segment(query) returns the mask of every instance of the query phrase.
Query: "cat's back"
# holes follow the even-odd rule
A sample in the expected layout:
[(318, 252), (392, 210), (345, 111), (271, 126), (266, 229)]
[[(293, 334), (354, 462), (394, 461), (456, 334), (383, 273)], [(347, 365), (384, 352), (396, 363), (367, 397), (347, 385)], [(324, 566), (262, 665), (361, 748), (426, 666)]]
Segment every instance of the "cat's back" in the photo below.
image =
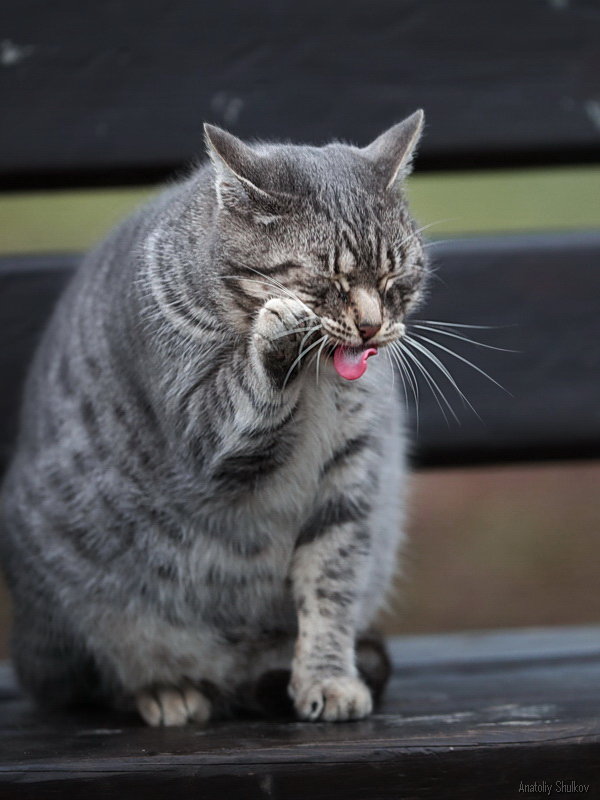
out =
[[(0, 517), (5, 550), (33, 548), (32, 531), (38, 531), (48, 539), (55, 537), (64, 519), (77, 519), (76, 509), (91, 501), (92, 487), (105, 486), (107, 498), (110, 493), (111, 471), (108, 467), (112, 455), (125, 454), (135, 430), (150, 428), (146, 405), (136, 392), (136, 383), (132, 368), (135, 362), (128, 326), (142, 244), (158, 217), (166, 212), (182, 188), (175, 185), (135, 212), (117, 227), (83, 259), (58, 301), (38, 343), (24, 386), (16, 444), (3, 482), (0, 503)], [(137, 449), (133, 446), (128, 457), (132, 458)]]

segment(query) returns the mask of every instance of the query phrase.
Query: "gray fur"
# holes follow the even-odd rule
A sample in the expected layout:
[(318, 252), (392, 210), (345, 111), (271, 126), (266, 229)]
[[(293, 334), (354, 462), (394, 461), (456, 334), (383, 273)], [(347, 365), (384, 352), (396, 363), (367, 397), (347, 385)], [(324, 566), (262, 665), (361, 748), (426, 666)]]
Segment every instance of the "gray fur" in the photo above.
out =
[[(317, 147), (270, 144), (245, 145), (226, 132), (206, 126), (210, 160), (128, 219), (87, 257), (58, 305), (37, 352), (26, 386), (18, 447), (3, 487), (1, 551), (15, 606), (13, 655), (22, 684), (41, 702), (60, 705), (82, 700), (136, 697), (140, 713), (151, 725), (205, 720), (218, 706), (218, 697), (233, 698), (270, 670), (291, 669), (290, 693), (301, 718), (345, 719), (369, 714), (372, 698), (356, 672), (355, 640), (369, 628), (389, 585), (402, 524), (404, 443), (401, 408), (383, 348), (403, 335), (403, 316), (420, 297), (426, 272), (422, 246), (400, 185), (423, 124), (420, 111), (363, 150), (340, 143)], [(359, 381), (345, 381), (332, 369), (332, 344), (360, 345), (359, 324), (382, 326), (374, 339), (383, 349)], [(301, 349), (313, 349), (290, 371)]]

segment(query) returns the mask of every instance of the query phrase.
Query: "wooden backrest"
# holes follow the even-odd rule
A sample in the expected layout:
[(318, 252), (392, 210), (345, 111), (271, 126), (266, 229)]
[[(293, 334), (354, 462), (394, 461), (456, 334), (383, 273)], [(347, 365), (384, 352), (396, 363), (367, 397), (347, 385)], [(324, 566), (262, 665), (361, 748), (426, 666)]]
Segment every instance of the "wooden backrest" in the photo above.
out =
[(3, 110), (0, 131), (0, 177), (11, 187), (147, 181), (169, 176), (202, 151), (202, 123), (205, 119), (230, 128), (240, 135), (322, 142), (334, 136), (363, 143), (419, 106), (426, 108), (428, 124), (418, 169), (499, 166), (598, 160), (598, 16), (596, 0), (505, 0), (501, 3), (476, 0), (351, 0), (329, 3), (318, 0), (220, 0), (216, 3), (152, 0), (88, 4), (70, 0), (32, 0), (25, 5), (11, 2), (3, 11), (0, 83)]
[[(594, 96), (599, 72), (600, 23), (595, 0), (509, 0), (499, 3), (396, 0), (350, 0), (337, 4), (313, 0), (222, 0), (216, 4), (153, 0), (95, 4), (35, 0), (25, 6), (14, 3), (4, 10), (3, 41), (0, 45), (0, 94), (4, 111), (0, 133), (0, 185), (5, 189), (52, 188), (151, 182), (173, 175), (202, 152), (202, 121), (224, 125), (240, 135), (320, 143), (334, 136), (362, 143), (419, 106), (426, 109), (428, 123), (417, 170), (587, 163), (600, 160), (600, 106)], [(586, 233), (459, 240), (432, 250), (443, 282), (434, 285), (430, 305), (418, 317), (497, 326), (495, 330), (461, 330), (488, 344), (518, 350), (513, 354), (463, 345), (456, 351), (504, 385), (512, 397), (439, 347), (433, 350), (442, 358), (483, 420), (452, 398), (460, 423), (446, 422), (423, 381), (415, 461), (429, 465), (556, 457), (584, 457), (600, 455), (599, 325), (598, 320), (600, 234)], [(22, 379), (38, 334), (76, 259), (42, 254), (35, 257), (3, 257), (0, 262), (0, 458), (5, 459), (11, 446)], [(439, 345), (457, 347), (459, 340), (437, 334)], [(437, 370), (439, 386), (447, 379)]]

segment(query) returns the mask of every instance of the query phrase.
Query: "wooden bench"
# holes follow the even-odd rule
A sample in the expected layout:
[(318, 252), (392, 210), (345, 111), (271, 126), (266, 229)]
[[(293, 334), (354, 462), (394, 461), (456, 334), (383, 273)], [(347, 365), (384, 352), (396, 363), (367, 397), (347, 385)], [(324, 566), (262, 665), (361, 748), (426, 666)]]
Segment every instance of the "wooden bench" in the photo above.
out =
[[(239, 134), (320, 142), (336, 136), (363, 143), (416, 107), (425, 107), (429, 124), (417, 166), (418, 171), (588, 163), (600, 160), (597, 87), (599, 20), (594, 0), (506, 0), (502, 3), (390, 0), (348, 0), (336, 7), (319, 1), (222, 0), (213, 4), (143, 0), (95, 5), (37, 0), (5, 9), (0, 58), (3, 117), (0, 129), (0, 182), (5, 191), (152, 183), (182, 169), (202, 149), (201, 122), (208, 119)], [(463, 798), (535, 796), (535, 784), (591, 785), (586, 796), (600, 796), (600, 629), (595, 627), (404, 638), (393, 642), (394, 676), (381, 708), (369, 721), (337, 725), (247, 720), (182, 730), (146, 730), (133, 718), (103, 714), (48, 716), (33, 710), (14, 687), (8, 666), (0, 676), (0, 798), (158, 798), (177, 791), (180, 797), (301, 798)], [(459, 360), (452, 371), (483, 419), (461, 412), (461, 425), (448, 425), (424, 386), (414, 464), (432, 466), (600, 456), (599, 231), (455, 239), (434, 249), (440, 277), (423, 317), (501, 326), (485, 334), (487, 343), (517, 350), (514, 355), (483, 349), (474, 361), (508, 389), (510, 397)], [(11, 452), (22, 380), (39, 332), (78, 257), (43, 254), (0, 258), (0, 469)], [(451, 342), (457, 352), (473, 360), (474, 353)]]
[(346, 724), (302, 723), (292, 720), (213, 722), (208, 728), (152, 729), (141, 726), (136, 718), (111, 714), (43, 715), (31, 709), (5, 679), (0, 697), (3, 709), (0, 730), (0, 798), (107, 800), (111, 798), (218, 798), (252, 800), (256, 798), (374, 800), (381, 798), (520, 798), (519, 786), (560, 781), (591, 786), (586, 796), (600, 797), (600, 727), (599, 723), (600, 627), (405, 637), (393, 643), (395, 670), (383, 707), (369, 720)]

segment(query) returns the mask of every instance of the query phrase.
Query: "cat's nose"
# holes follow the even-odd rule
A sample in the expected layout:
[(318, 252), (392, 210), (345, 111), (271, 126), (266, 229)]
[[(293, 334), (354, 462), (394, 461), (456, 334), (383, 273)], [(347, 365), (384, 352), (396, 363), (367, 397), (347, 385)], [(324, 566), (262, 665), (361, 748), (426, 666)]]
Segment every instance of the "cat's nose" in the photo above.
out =
[(366, 321), (364, 322), (360, 322), (357, 326), (361, 337), (363, 341), (367, 341), (376, 335), (381, 328), (381, 324), (373, 323), (375, 322)]

